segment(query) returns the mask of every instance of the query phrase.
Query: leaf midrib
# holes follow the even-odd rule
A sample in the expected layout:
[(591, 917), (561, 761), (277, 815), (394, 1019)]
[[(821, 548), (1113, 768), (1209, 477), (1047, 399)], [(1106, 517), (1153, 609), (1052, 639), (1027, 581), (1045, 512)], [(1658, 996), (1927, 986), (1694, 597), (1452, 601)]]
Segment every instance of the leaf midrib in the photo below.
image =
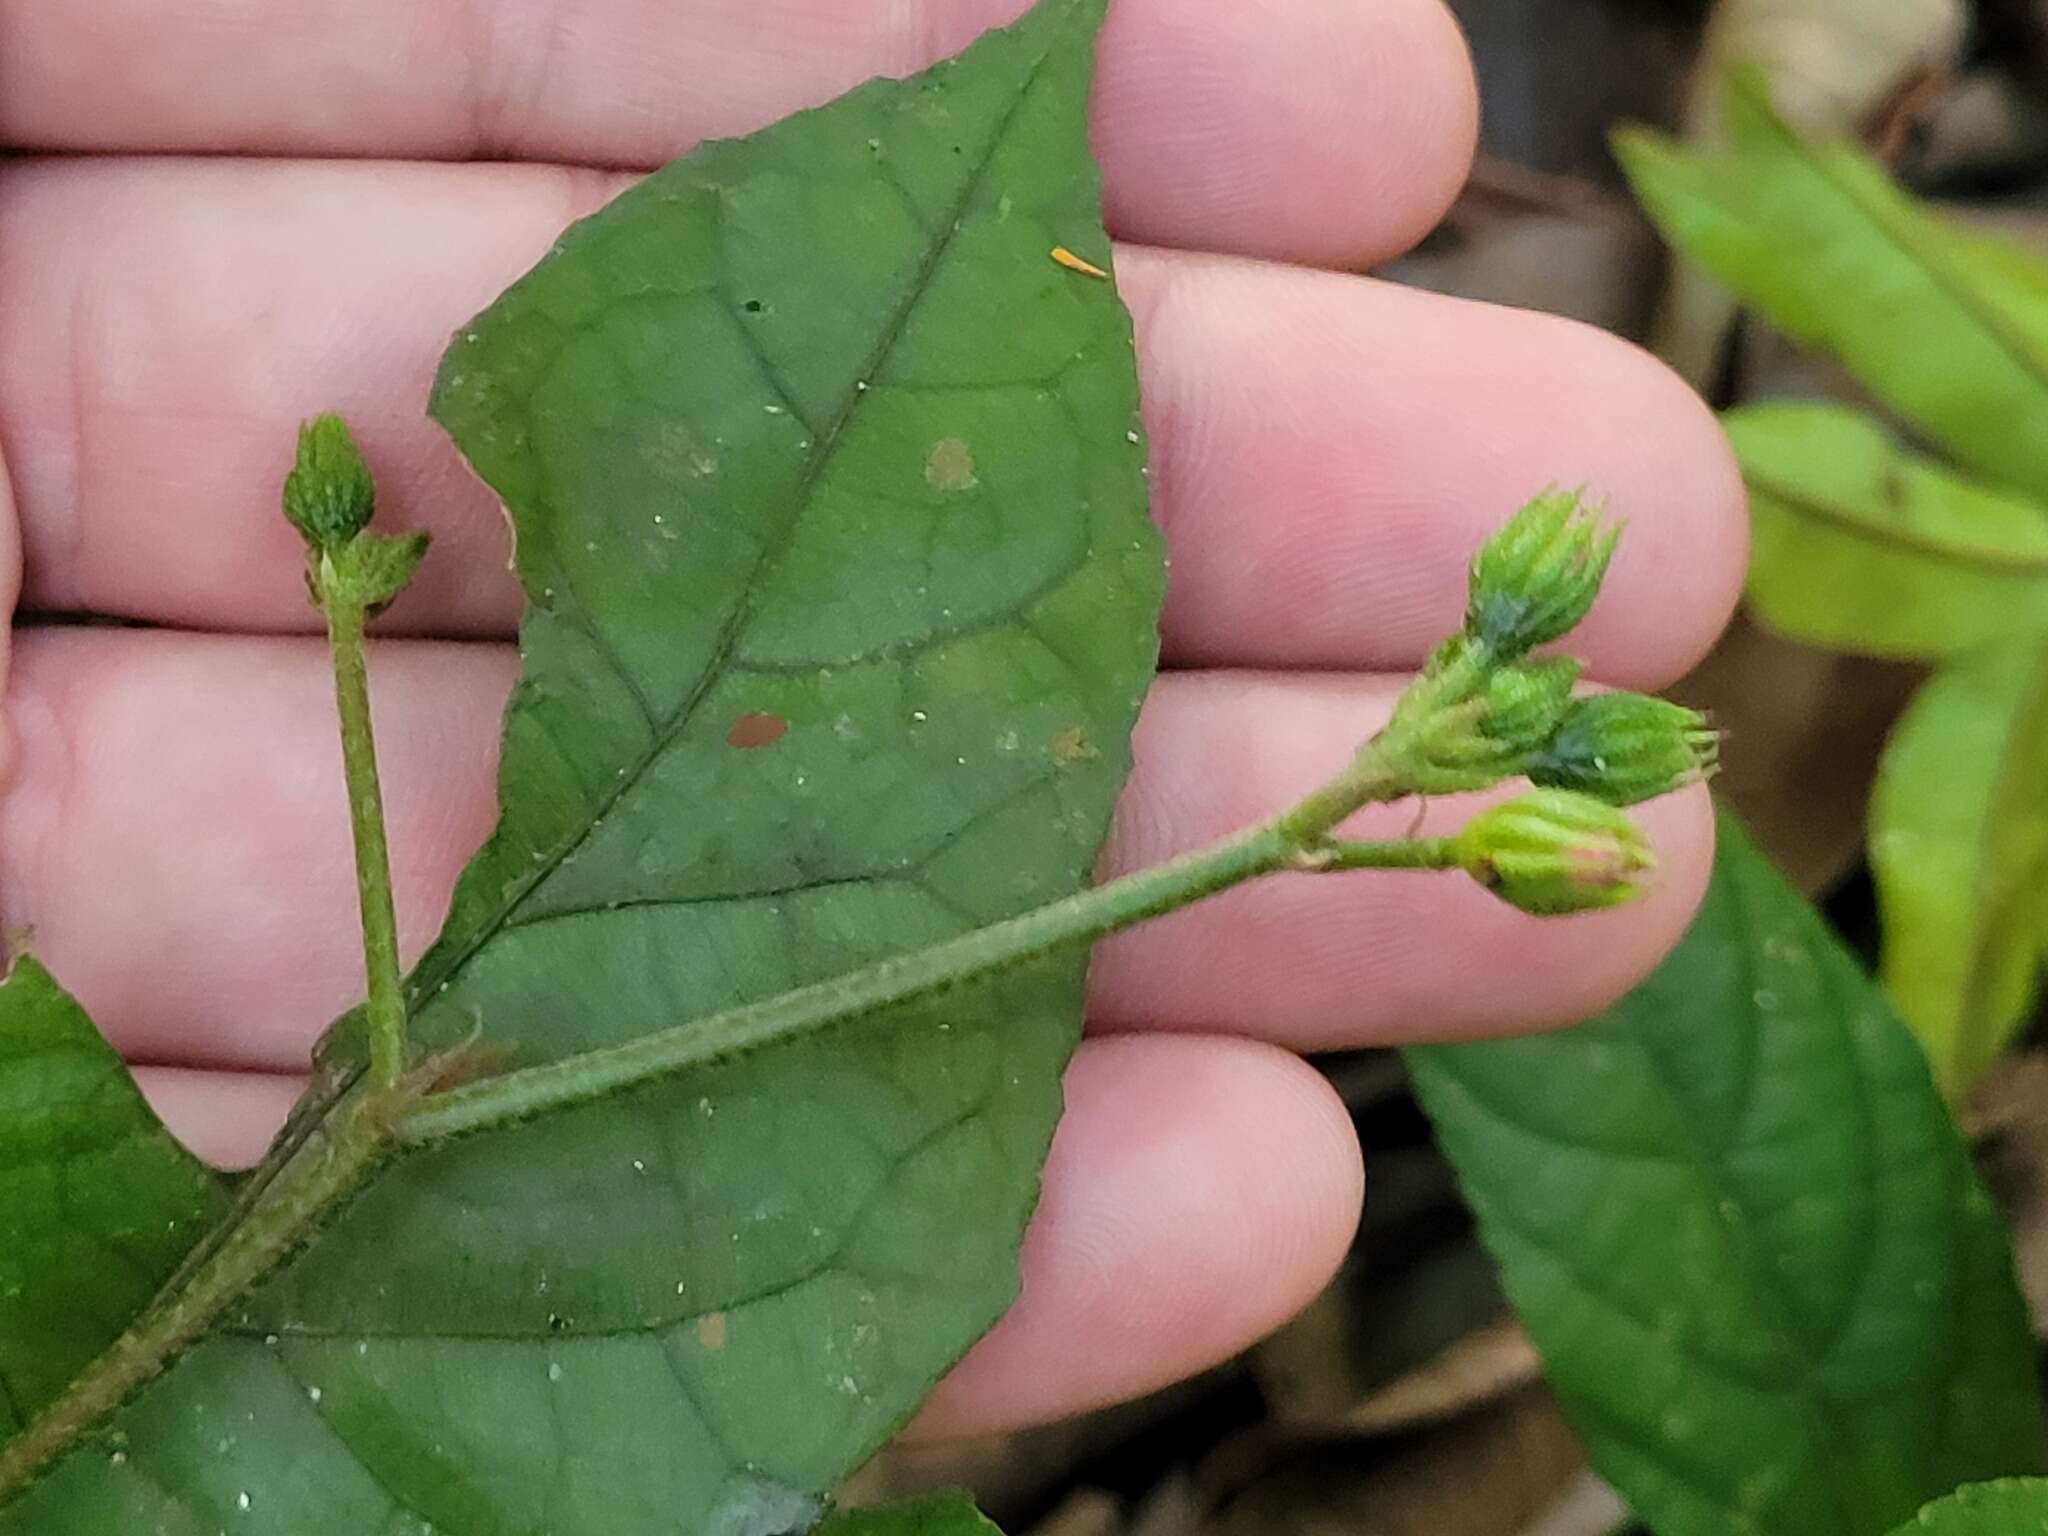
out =
[(1924, 555), (1940, 562), (1996, 575), (2048, 576), (2048, 550), (2036, 555), (2007, 554), (1982, 547), (1962, 547), (1945, 542), (1940, 537), (1909, 528), (1863, 520), (1848, 511), (1746, 463), (1742, 467), (1743, 478), (1750, 488), (1786, 505), (1798, 515), (1874, 543), (1908, 553)]
[[(1800, 1390), (1801, 1384), (1817, 1381), (1836, 1346), (1843, 1323), (1854, 1315), (1853, 1297), (1830, 1337), (1813, 1337), (1786, 1303), (1780, 1266), (1753, 1234), (1752, 1202), (1725, 1178), (1722, 1155), (1701, 1136), (1659, 1053), (1643, 1041), (1633, 1045), (1649, 1067), (1668, 1121), (1691, 1154), (1687, 1166), (1709, 1190), (1715, 1223), (1725, 1234), (1750, 1285), (1751, 1299), (1771, 1316), (1774, 1329), (1802, 1368), (1775, 1391), (1797, 1405), (1802, 1418), (1817, 1428), (1822, 1441), (1844, 1447), (1854, 1442)], [(1607, 1295), (1541, 1237), (1496, 1206), (1495, 1219), (1518, 1231), (1532, 1248), (1551, 1257), (1580, 1288), (1631, 1321), (1638, 1321), (1630, 1310)], [(1519, 1119), (1481, 1093), (1463, 1073), (1449, 1073), (1469, 1099), (1497, 1123), (1542, 1141), (1553, 1138)], [(1860, 1061), (1851, 1045), (1848, 1054), (1858, 1085), (1857, 1101), (1867, 1144), (1874, 1129), (1869, 1122), (1867, 1085), (1862, 1080)], [(1847, 1530), (1852, 1507), (1835, 1465), (1827, 1468), (1828, 1488)], [(1744, 931), (1756, 932), (1748, 892), (1732, 881), (1724, 898), (1739, 907)], [(1860, 1293), (1869, 1271), (1867, 1247), (1852, 1292)], [(1724, 1214), (1730, 1206), (1744, 1213), (1744, 1225), (1738, 1226)], [(1687, 1356), (1711, 1371), (1718, 1366), (1692, 1350)], [(1745, 994), (1756, 989), (1751, 974), (1744, 981)], [(1744, 1092), (1745, 1113), (1754, 1102), (1753, 1094)], [(1828, 1015), (1846, 1038), (1837, 1014)], [(1754, 955), (1743, 955), (1753, 973)]]
[(1926, 251), (1894, 217), (1894, 211), (1879, 207), (1845, 177), (1826, 148), (1808, 144), (1779, 117), (1764, 93), (1754, 104), (1767, 131), (1864, 218), (1894, 251), (1926, 274), (1931, 285), (1981, 328), (2015, 366), (2048, 394), (2048, 360), (2039, 355), (2032, 341), (2012, 328), (1999, 312), (1979, 299), (1969, 282), (1936, 253)]
[[(1529, 1226), (1514, 1213), (1507, 1202), (1491, 1201), (1489, 1220), (1524, 1244), (1528, 1250), (1561, 1274), (1579, 1295), (1644, 1332), (1654, 1332), (1653, 1321), (1616, 1297), (1562, 1252), (1549, 1236)], [(1590, 1148), (1532, 1127), (1507, 1112), (1462, 1074), (1453, 1071), (1448, 1074), (1461, 1093), (1493, 1121), (1541, 1144), (1608, 1157), (1606, 1149)], [(1797, 1379), (1765, 1384), (1740, 1375), (1697, 1350), (1688, 1350), (1685, 1356), (1696, 1368), (1729, 1385), (1764, 1395), (1799, 1401)], [(1812, 1352), (1802, 1347), (1801, 1335), (1780, 1314), (1776, 1329), (1788, 1344), (1788, 1351), (1812, 1362)], [(1818, 1427), (1822, 1439), (1839, 1442), (1839, 1432), (1822, 1416), (1801, 1405), (1801, 1416)], [(1718, 1176), (1697, 1160), (1687, 1166), (1711, 1191), (1723, 1188)], [(1753, 1279), (1763, 1279), (1771, 1267), (1759, 1259), (1745, 1259), (1740, 1266)], [(1753, 1288), (1766, 1307), (1777, 1312), (1774, 1290), (1759, 1284)], [(1847, 1511), (1839, 1481), (1830, 1475), (1830, 1492), (1839, 1510)], [(1669, 1086), (1658, 1071), (1659, 1090), (1669, 1103)], [(1724, 1496), (1716, 1492), (1716, 1507), (1730, 1509)], [(1616, 1414), (1604, 1413), (1614, 1423), (1622, 1422)], [(1725, 1229), (1727, 1220), (1716, 1216)]]
[[(847, 391), (836, 418), (816, 435), (811, 454), (792, 494), (798, 509), (775, 547), (763, 549), (748, 574), (743, 599), (728, 618), (697, 681), (651, 738), (646, 749), (629, 765), (576, 834), (523, 875), (514, 892), (461, 948), (432, 970), (424, 962), (409, 980), (408, 993), (414, 1011), (452, 980), (504, 929), (523, 903), (583, 844), (622, 801), (635, 792), (647, 773), (681, 737), (704, 700), (725, 674), (737, 644), (757, 615), (762, 589), (788, 552), (804, 506), (833, 459), (848, 427), (871, 391), (859, 388), (892, 353), (925, 297), (939, 267), (953, 248), (966, 210), (985, 183), (988, 170), (1054, 50), (1049, 42), (1032, 62), (1007, 110), (994, 126), (909, 285), (905, 299), (890, 316)], [(592, 639), (615, 670), (624, 664), (600, 638)]]

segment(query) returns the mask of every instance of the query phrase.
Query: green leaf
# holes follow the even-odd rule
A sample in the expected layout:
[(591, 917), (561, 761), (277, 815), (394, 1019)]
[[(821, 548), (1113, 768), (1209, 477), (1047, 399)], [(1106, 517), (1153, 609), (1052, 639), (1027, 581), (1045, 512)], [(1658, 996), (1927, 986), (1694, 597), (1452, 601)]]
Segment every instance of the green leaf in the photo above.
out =
[(836, 1512), (818, 1527), (818, 1536), (1001, 1536), (997, 1527), (978, 1511), (969, 1495), (953, 1490), (915, 1500), (883, 1507)]
[(1949, 662), (1923, 689), (1892, 734), (1872, 797), (1870, 852), (1885, 927), (1881, 975), (1893, 1001), (1925, 1045), (1944, 1090), (1959, 1098), (1994, 1060), (2028, 1014), (2048, 933), (2048, 633), (2038, 632)]
[(1698, 152), (1660, 134), (1635, 129), (1619, 135), (1616, 149), (1639, 197), (1667, 239), (1785, 331), (1838, 357), (1874, 395), (1987, 477), (2044, 499), (2048, 494), (2048, 265), (2011, 243), (1957, 228), (1892, 186), (1880, 165), (1846, 143), (1806, 144), (1774, 114), (1758, 77), (1738, 73), (1728, 94), (1728, 148)]
[(24, 955), (0, 984), (0, 1440), (20, 1428), (120, 1333), (228, 1205), (223, 1184), (174, 1141), (145, 1103), (125, 1067), (82, 1011), (39, 963)]
[(1605, 1017), (1560, 1036), (1409, 1051), (1414, 1080), (1562, 1402), (1601, 1472), (1660, 1536), (1869, 1536), (1963, 1481), (2040, 1469), (2043, 1434), (2030, 1335), (2003, 1227), (1931, 1082), (1923, 1054), (1849, 956), (1732, 822), (1724, 821), (1714, 882), (1687, 937), (1651, 979)]
[[(588, 220), (454, 343), (441, 370), (434, 410), (511, 511), (529, 609), (501, 764), (501, 825), (460, 881), (446, 929), (409, 982), (417, 1035), (431, 1045), (481, 1036), (527, 1065), (626, 1040), (945, 939), (1084, 885), (1128, 761), (1128, 730), (1154, 664), (1162, 561), (1146, 512), (1129, 321), (1111, 285), (1053, 260), (1058, 245), (1108, 265), (1084, 116), (1100, 0), (1049, 0), (1023, 22), (912, 81), (878, 83), (742, 141), (706, 145)], [(880, 1444), (1006, 1305), (1080, 1014), (1086, 957), (1074, 953), (613, 1100), (415, 1156), (375, 1183), (311, 1248), (119, 1417), (127, 1460), (113, 1467), (103, 1433), (0, 1515), (6, 1536), (102, 1536), (107, 1530), (510, 1533), (765, 1536), (810, 1525), (832, 1485)], [(360, 1029), (340, 1028), (325, 1053), (331, 1081), (360, 1062)]]
[(1748, 584), (1750, 602), (1767, 624), (1806, 643), (1858, 653), (1910, 657), (1943, 657), (2048, 618), (2048, 507), (1972, 483), (1894, 444), (1876, 424), (1853, 410), (1818, 404), (1772, 404), (1739, 408), (1724, 419), (1751, 494), (1753, 539)]
[(2009, 1478), (1966, 1486), (1924, 1507), (1913, 1519), (1898, 1527), (1892, 1536), (2029, 1536), (2048, 1531), (2048, 1479)]

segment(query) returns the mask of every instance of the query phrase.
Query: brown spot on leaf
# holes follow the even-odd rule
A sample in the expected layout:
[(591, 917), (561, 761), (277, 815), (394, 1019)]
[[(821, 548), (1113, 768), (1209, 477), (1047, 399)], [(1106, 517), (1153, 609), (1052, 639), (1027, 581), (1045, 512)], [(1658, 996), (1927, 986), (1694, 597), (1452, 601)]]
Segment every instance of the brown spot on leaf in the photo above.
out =
[(696, 1340), (705, 1350), (715, 1352), (723, 1349), (727, 1341), (728, 1330), (727, 1315), (722, 1311), (707, 1314), (699, 1318), (695, 1326)]
[(1051, 745), (1052, 759), (1056, 765), (1065, 766), (1078, 761), (1093, 759), (1099, 754), (1083, 727), (1073, 725), (1056, 734)]
[(960, 438), (946, 438), (937, 442), (930, 451), (925, 466), (925, 477), (930, 484), (941, 491), (957, 491), (969, 489), (978, 484), (974, 471), (974, 460), (967, 444)]
[(750, 749), (768, 746), (780, 739), (787, 730), (787, 720), (777, 714), (766, 712), (744, 714), (733, 722), (726, 735), (727, 744), (737, 749)]

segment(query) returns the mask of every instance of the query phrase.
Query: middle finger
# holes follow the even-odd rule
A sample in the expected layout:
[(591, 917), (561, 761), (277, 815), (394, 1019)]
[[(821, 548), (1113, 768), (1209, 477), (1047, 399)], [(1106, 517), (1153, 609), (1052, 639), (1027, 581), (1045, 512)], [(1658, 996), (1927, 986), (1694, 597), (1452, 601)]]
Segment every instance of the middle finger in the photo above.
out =
[[(300, 418), (338, 408), (359, 428), (393, 524), (433, 527), (442, 552), (389, 617), (394, 628), (425, 635), (509, 636), (520, 606), (494, 501), (420, 409), (445, 337), (546, 249), (564, 223), (617, 190), (616, 178), (547, 168), (151, 161), (0, 166), (0, 449), (15, 475), (27, 555), (27, 604), (216, 630), (308, 630), (296, 537), (276, 513), (276, 489)], [(1639, 351), (1567, 322), (1296, 268), (1129, 248), (1120, 275), (1136, 317), (1159, 516), (1175, 558), (1163, 633), (1168, 664), (1409, 668), (1458, 609), (1464, 564), (1478, 539), (1539, 486), (1589, 483), (1632, 520), (1605, 598), (1579, 639), (1594, 672), (1613, 682), (1660, 685), (1708, 645), (1740, 583), (1740, 484), (1713, 420), (1676, 379)]]

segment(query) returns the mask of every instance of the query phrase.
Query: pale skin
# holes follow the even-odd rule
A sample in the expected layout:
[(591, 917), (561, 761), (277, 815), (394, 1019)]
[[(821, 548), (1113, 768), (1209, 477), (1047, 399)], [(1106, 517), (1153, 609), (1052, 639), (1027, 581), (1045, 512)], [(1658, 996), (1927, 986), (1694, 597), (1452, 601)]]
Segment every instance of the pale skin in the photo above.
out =
[[(382, 484), (381, 528), (431, 528), (437, 549), (370, 656), (405, 954), (431, 939), (457, 870), (492, 822), (495, 741), (518, 606), (496, 508), (420, 410), (444, 337), (543, 252), (563, 224), (698, 138), (746, 131), (874, 73), (911, 70), (1022, 8), (1007, 0), (0, 0), (0, 145), (30, 152), (0, 163), (0, 592), (19, 604), (7, 675), (0, 914), (85, 1002), (181, 1137), (220, 1163), (253, 1161), (285, 1112), (310, 1040), (363, 986), (329, 672), (276, 497), (299, 419), (330, 407), (348, 415)], [(1115, 0), (1093, 116), (1123, 288), (1136, 316), (1159, 515), (1173, 554), (1162, 677), (1148, 701), (1105, 872), (1137, 868), (1266, 816), (1336, 770), (1461, 609), (1463, 565), (1480, 537), (1546, 482), (1594, 485), (1630, 520), (1605, 592), (1572, 646), (1600, 682), (1657, 689), (1706, 649), (1734, 604), (1744, 557), (1741, 483), (1707, 410), (1650, 358), (1584, 328), (1343, 276), (1401, 252), (1435, 222), (1467, 169), (1477, 108), (1465, 50), (1438, 0)], [(958, 1435), (1054, 1417), (1158, 1386), (1219, 1360), (1284, 1320), (1326, 1281), (1355, 1229), (1363, 1170), (1346, 1115), (1298, 1052), (1553, 1028), (1626, 991), (1676, 939), (1704, 884), (1713, 832), (1697, 789), (1640, 809), (1662, 865), (1648, 899), (1612, 913), (1540, 922), (1503, 909), (1457, 874), (1269, 879), (1103, 945), (1090, 981), (1090, 1025), (1026, 1254), (1024, 1300), (940, 1390), (917, 1432)], [(115, 615), (153, 628), (42, 628), (47, 612)], [(1404, 807), (1360, 818), (1362, 835), (1398, 836), (1413, 818)], [(1426, 829), (1449, 830), (1467, 808), (1440, 805)]]

